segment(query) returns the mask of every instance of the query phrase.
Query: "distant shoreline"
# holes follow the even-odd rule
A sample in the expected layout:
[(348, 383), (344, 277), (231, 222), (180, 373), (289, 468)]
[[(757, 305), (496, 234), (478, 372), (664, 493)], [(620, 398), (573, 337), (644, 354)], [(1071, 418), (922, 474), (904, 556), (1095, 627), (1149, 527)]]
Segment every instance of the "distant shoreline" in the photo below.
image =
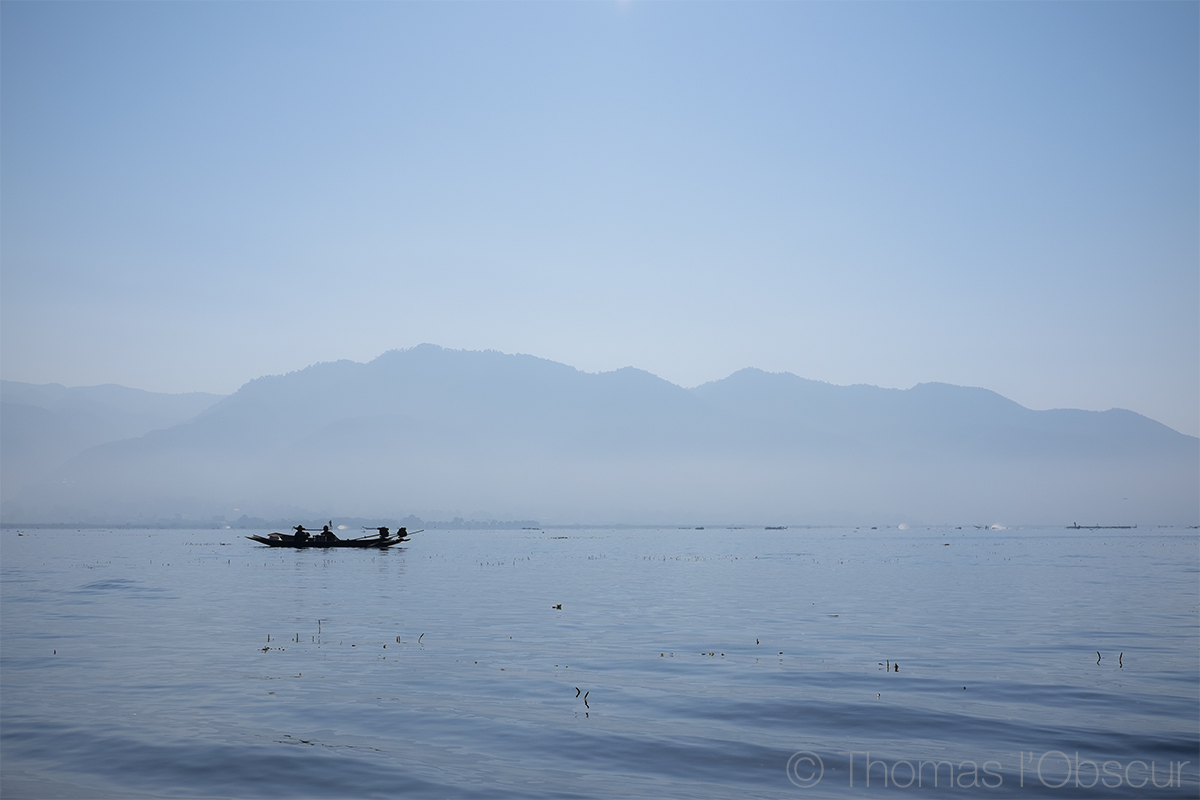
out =
[[(994, 531), (991, 526), (940, 524), (910, 524), (901, 529), (899, 525), (806, 524), (781, 526), (756, 524), (727, 525), (710, 523), (703, 526), (689, 524), (617, 523), (541, 523), (530, 520), (505, 521), (497, 520), (474, 520), (426, 521), (411, 516), (404, 518), (332, 518), (346, 529), (402, 526), (429, 530), (658, 530), (767, 531), (834, 529), (863, 529), (906, 532), (921, 529), (931, 530)], [(92, 522), (0, 522), (0, 529), (11, 530), (284, 530), (300, 524), (317, 530), (330, 519), (326, 517), (319, 520), (307, 518), (266, 520), (257, 518), (232, 521), (168, 520), (116, 523)], [(1164, 525), (1087, 525), (1050, 523), (1008, 526), (1004, 529), (1035, 528), (1073, 530), (1131, 530), (1160, 528), (1200, 529), (1200, 525), (1190, 524)]]
[[(64, 529), (169, 530), (244, 530), (289, 529), (298, 523), (317, 530), (329, 521), (329, 517), (298, 516), (294, 518), (269, 519), (245, 517), (234, 520), (199, 520), (169, 519), (135, 522), (99, 522), (95, 521), (55, 522), (0, 522), (0, 529), (40, 529), (51, 530)], [(434, 529), (505, 530), (541, 527), (538, 522), (527, 520), (508, 521), (494, 520), (477, 520), (425, 521), (412, 515), (402, 518), (387, 517), (357, 518), (333, 518), (336, 527), (341, 525), (349, 529), (362, 527), (375, 528), (380, 526)]]

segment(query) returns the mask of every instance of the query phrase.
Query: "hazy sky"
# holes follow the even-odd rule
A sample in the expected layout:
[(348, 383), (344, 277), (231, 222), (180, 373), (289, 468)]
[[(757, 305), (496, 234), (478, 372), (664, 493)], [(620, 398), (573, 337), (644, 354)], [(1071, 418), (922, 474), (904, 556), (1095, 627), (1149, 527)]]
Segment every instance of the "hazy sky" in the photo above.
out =
[(1193, 435), (1200, 433), (1200, 15), (1198, 3), (628, 3), (123, 3), (4, 3), (1, 9), (0, 371), (6, 379), (79, 385), (112, 382), (159, 391), (230, 392), (249, 379), (339, 358), (367, 361), (385, 350), (418, 344), (531, 353), (596, 372), (633, 364), (687, 387), (751, 366), (833, 382), (903, 387), (930, 380), (991, 388), (1029, 407), (1131, 408)]

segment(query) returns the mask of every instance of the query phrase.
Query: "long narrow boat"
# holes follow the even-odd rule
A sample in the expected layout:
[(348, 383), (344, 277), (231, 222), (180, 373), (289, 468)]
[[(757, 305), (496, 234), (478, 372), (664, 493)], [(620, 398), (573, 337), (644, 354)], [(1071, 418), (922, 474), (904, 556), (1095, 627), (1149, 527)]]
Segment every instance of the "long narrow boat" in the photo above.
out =
[(272, 533), (268, 536), (250, 535), (245, 538), (273, 547), (304, 548), (346, 548), (385, 549), (396, 544), (407, 541), (407, 536), (388, 536), (383, 538), (375, 537), (356, 539), (326, 539), (320, 534), (314, 534), (305, 540), (298, 540), (294, 534)]

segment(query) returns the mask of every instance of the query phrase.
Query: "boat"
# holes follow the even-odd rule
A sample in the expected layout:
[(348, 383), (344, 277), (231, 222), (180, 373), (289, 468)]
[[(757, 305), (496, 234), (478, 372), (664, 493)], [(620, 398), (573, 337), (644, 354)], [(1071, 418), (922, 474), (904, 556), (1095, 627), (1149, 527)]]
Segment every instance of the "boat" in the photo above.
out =
[(273, 532), (267, 536), (250, 535), (245, 538), (273, 547), (283, 547), (299, 549), (314, 548), (326, 549), (335, 548), (385, 549), (394, 545), (408, 541), (409, 533), (405, 528), (400, 528), (396, 534), (384, 533), (384, 528), (380, 534), (352, 539), (341, 539), (330, 533), (319, 532), (310, 534), (301, 539), (298, 535)]

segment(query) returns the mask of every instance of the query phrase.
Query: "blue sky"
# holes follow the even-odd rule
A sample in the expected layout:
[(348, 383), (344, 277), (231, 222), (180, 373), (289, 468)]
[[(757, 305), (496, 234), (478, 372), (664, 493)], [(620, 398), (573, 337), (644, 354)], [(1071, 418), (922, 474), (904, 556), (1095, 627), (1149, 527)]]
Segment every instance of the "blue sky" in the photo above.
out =
[(634, 365), (688, 387), (752, 366), (828, 381), (903, 387), (930, 380), (991, 388), (1029, 407), (1130, 408), (1196, 436), (1200, 427), (1200, 5), (1193, 3), (628, 3), (174, 3), (4, 4), (0, 11), (0, 372), (6, 379), (79, 385), (112, 382), (159, 391), (231, 391), (251, 378), (345, 357), (363, 362), (389, 349), (430, 341), (447, 347), (525, 352), (595, 371)]

